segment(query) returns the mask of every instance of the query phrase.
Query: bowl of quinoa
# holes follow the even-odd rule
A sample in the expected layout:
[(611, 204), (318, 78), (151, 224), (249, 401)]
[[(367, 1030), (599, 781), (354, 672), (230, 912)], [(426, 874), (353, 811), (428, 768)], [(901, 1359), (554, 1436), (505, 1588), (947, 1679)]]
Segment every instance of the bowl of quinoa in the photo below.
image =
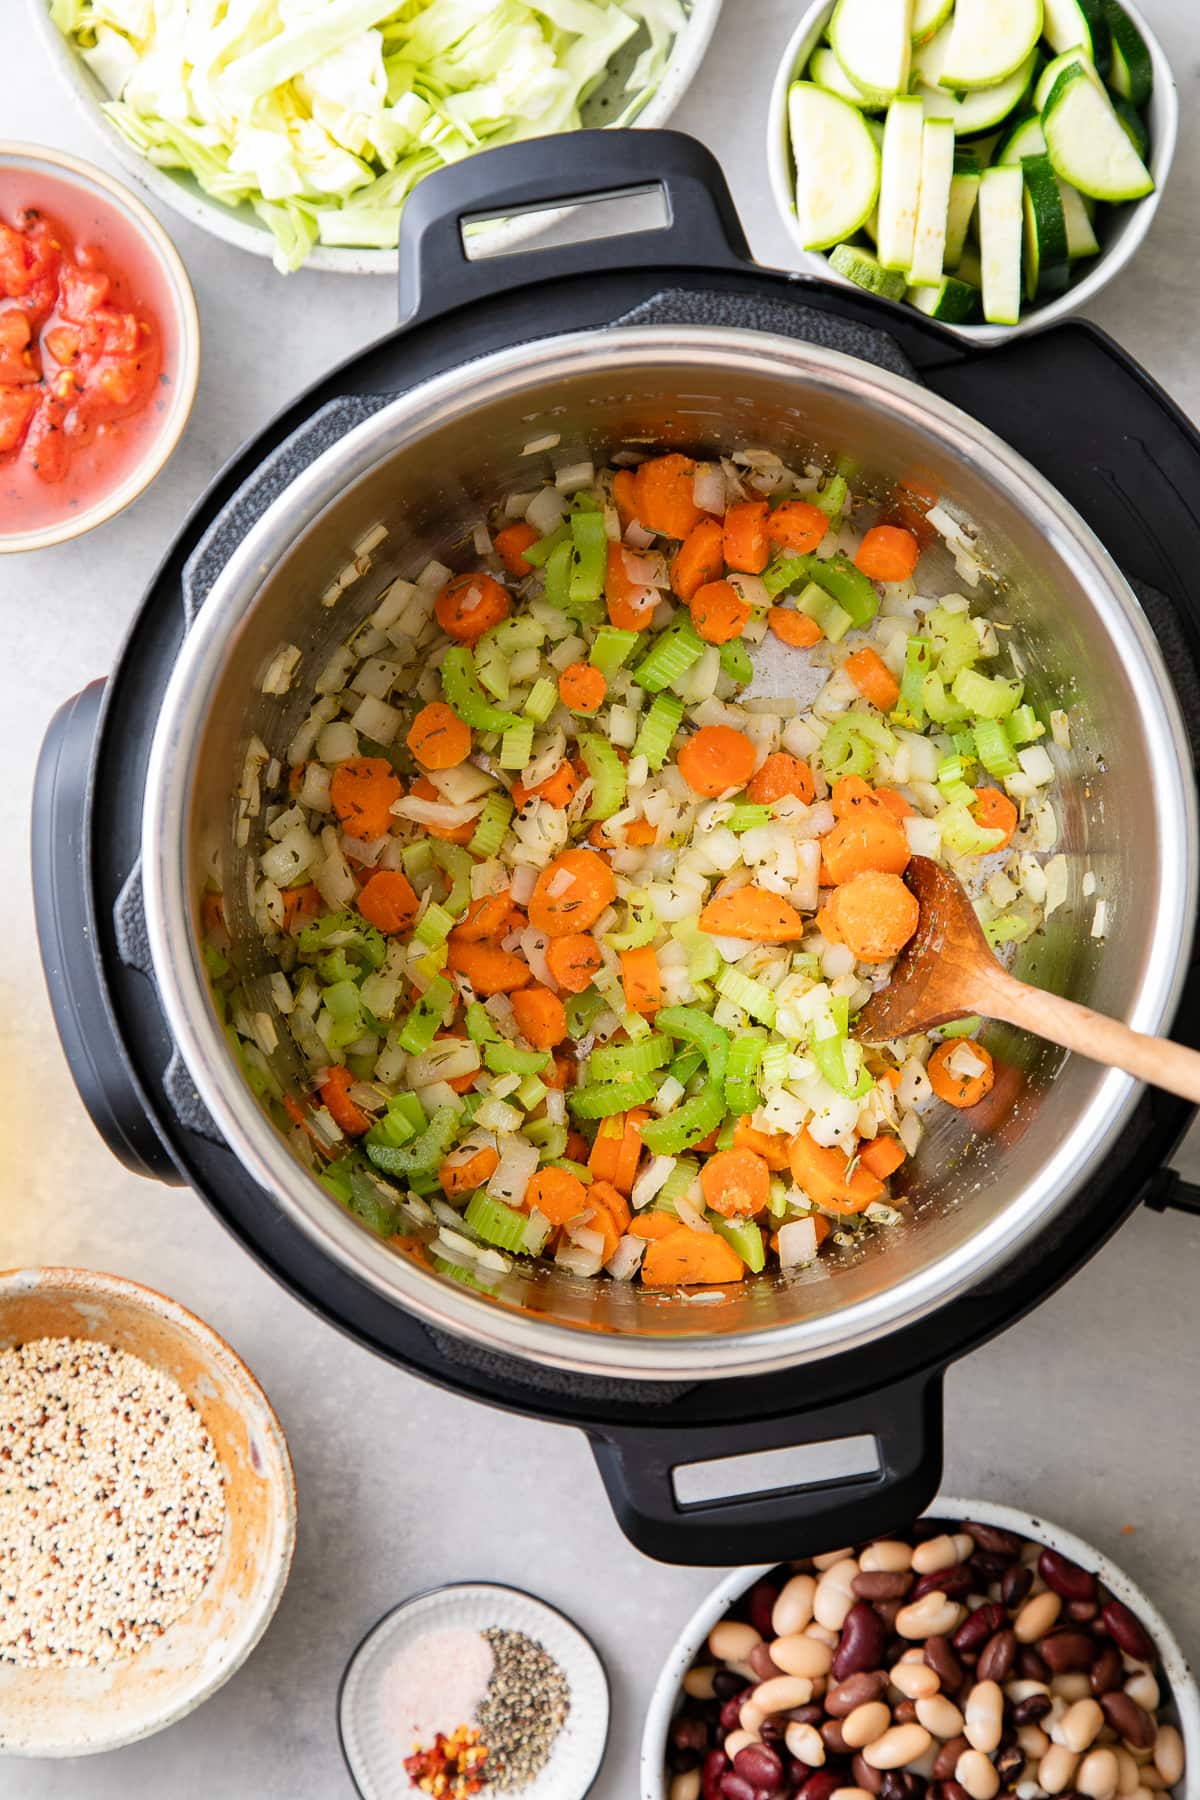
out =
[(173, 1300), (122, 1278), (77, 1269), (29, 1268), (0, 1273), (0, 1754), (40, 1757), (87, 1755), (136, 1741), (182, 1718), (219, 1688), (249, 1655), (275, 1612), (290, 1570), (295, 1538), (295, 1486), (286, 1440), (268, 1400), (246, 1366), (215, 1332)]

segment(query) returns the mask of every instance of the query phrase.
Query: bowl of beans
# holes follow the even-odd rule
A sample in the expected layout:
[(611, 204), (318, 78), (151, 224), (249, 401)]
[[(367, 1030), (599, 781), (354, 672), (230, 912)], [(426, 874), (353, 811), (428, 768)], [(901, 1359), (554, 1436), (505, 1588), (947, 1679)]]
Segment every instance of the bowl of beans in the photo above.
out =
[(272, 1617), (287, 1581), (295, 1539), (295, 1488), (286, 1441), (270, 1404), (245, 1365), (215, 1332), (176, 1302), (127, 1280), (77, 1269), (27, 1268), (0, 1275), (0, 1754), (40, 1757), (77, 1756), (130, 1744), (184, 1717), (219, 1688), (248, 1657)]
[(643, 1742), (641, 1800), (991, 1800), (1012, 1794), (1020, 1800), (1141, 1800), (1194, 1793), (1185, 1771), (1200, 1768), (1200, 1695), (1178, 1643), (1148, 1597), (1099, 1551), (1059, 1526), (1009, 1507), (946, 1498), (914, 1525), (890, 1537), (777, 1566), (735, 1570), (699, 1606), (669, 1657), (650, 1704)]

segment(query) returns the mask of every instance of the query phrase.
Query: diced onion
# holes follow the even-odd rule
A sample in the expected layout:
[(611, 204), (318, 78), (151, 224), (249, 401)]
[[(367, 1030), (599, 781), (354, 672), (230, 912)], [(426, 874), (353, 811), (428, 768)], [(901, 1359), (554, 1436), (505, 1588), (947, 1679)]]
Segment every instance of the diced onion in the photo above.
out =
[(792, 1267), (811, 1263), (817, 1258), (818, 1246), (815, 1221), (811, 1217), (787, 1221), (778, 1230), (778, 1254), (781, 1267)]
[(617, 1280), (628, 1281), (636, 1274), (639, 1268), (646, 1248), (645, 1241), (636, 1237), (624, 1236), (619, 1241), (616, 1249), (605, 1266), (610, 1276)]
[(722, 515), (726, 509), (726, 492), (724, 475), (719, 464), (703, 463), (697, 465), (693, 481), (693, 502), (700, 510), (711, 514)]
[(538, 1148), (521, 1137), (507, 1137), (501, 1149), (500, 1161), (486, 1184), (486, 1191), (491, 1197), (515, 1208), (522, 1206), (528, 1184), (536, 1171), (539, 1159)]
[(530, 502), (525, 514), (526, 521), (543, 536), (556, 529), (567, 511), (567, 500), (555, 487), (549, 486), (539, 491)]

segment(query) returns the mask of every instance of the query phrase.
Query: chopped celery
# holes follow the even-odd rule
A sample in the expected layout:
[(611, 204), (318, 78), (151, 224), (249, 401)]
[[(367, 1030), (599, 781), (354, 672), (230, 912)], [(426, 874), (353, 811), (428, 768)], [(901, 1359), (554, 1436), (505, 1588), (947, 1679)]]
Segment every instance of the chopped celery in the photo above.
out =
[(974, 855), (985, 854), (997, 848), (1004, 838), (1003, 830), (981, 828), (965, 803), (955, 800), (942, 809), (938, 816), (943, 845), (953, 855)]
[(889, 753), (895, 749), (895, 737), (882, 720), (866, 712), (851, 711), (840, 715), (834, 720), (822, 742), (818, 755), (826, 774), (835, 779), (850, 775), (867, 776), (873, 768), (877, 751), (882, 750)]
[(407, 1143), (425, 1129), (428, 1122), (416, 1094), (406, 1093), (393, 1096), (389, 1099), (386, 1112), (371, 1128), (364, 1139), (365, 1144), (377, 1143), (399, 1145)]
[(482, 637), (476, 646), (477, 651), (492, 643), (507, 659), (522, 650), (540, 648), (546, 636), (546, 628), (531, 616), (519, 614), (506, 618)]
[(982, 719), (1000, 719), (1012, 711), (1020, 702), (1023, 684), (1000, 677), (987, 677), (970, 667), (960, 669), (955, 677), (952, 690), (954, 696), (968, 711)]
[(580, 739), (581, 756), (593, 783), (592, 799), (586, 816), (589, 820), (602, 821), (620, 810), (624, 804), (626, 793), (626, 776), (624, 766), (608, 739), (596, 733), (588, 733)]
[(726, 999), (769, 1028), (774, 1025), (777, 1001), (772, 991), (754, 978), (747, 976), (731, 964), (721, 970), (716, 982), (717, 991)]
[(339, 1020), (359, 1017), (362, 1009), (361, 997), (357, 985), (351, 980), (344, 980), (333, 983), (324, 990), (323, 1001), (333, 1018)]
[(626, 1076), (641, 1076), (666, 1066), (671, 1062), (673, 1051), (670, 1039), (662, 1033), (652, 1033), (636, 1042), (598, 1047), (589, 1057), (589, 1076), (596, 1081), (616, 1080)]
[(720, 665), (723, 673), (740, 685), (744, 685), (750, 682), (753, 676), (753, 666), (749, 652), (741, 638), (735, 638), (719, 646)]
[(324, 1169), (319, 1177), (321, 1182), (342, 1204), (349, 1205), (352, 1195), (352, 1173), (362, 1167), (357, 1152), (352, 1152), (331, 1163)]
[(756, 1074), (766, 1043), (765, 1036), (757, 1033), (748, 1033), (734, 1039), (731, 1045), (724, 1084), (725, 1109), (737, 1116), (754, 1112), (759, 1103)]
[(672, 938), (684, 945), (688, 955), (688, 976), (693, 983), (704, 982), (715, 979), (722, 965), (721, 956), (711, 937), (701, 929), (691, 920), (673, 926), (671, 932)]
[(465, 847), (436, 838), (431, 844), (433, 860), (449, 878), (450, 888), (444, 902), (445, 910), (456, 918), (465, 912), (470, 902), (470, 878), (473, 860)]
[(548, 1051), (522, 1050), (510, 1042), (503, 1040), (484, 1043), (484, 1060), (491, 1073), (502, 1074), (512, 1073), (523, 1075), (539, 1074), (547, 1065), (550, 1059)]
[(363, 1167), (354, 1167), (350, 1173), (351, 1196), (348, 1205), (351, 1212), (381, 1236), (389, 1236), (400, 1228), (403, 1216), (394, 1198), (390, 1198), (377, 1181)]
[(399, 1147), (383, 1144), (367, 1145), (367, 1154), (372, 1162), (387, 1173), (399, 1176), (434, 1173), (445, 1159), (459, 1127), (459, 1112), (455, 1106), (437, 1108), (428, 1124), (413, 1143)]
[(962, 784), (965, 780), (968, 772), (962, 756), (955, 754), (943, 758), (938, 767), (936, 778), (939, 787), (944, 789)]
[(1026, 703), (1016, 707), (1003, 721), (1005, 733), (1011, 745), (1020, 746), (1032, 742), (1044, 735), (1046, 727), (1037, 717), (1032, 706)]
[(438, 976), (418, 999), (399, 1034), (400, 1047), (411, 1054), (423, 1054), (428, 1051), (448, 1009), (456, 998), (455, 987), (445, 976)]
[(670, 1065), (669, 1074), (685, 1088), (704, 1064), (706, 1059), (700, 1049), (690, 1049), (679, 1054)]
[(709, 1211), (707, 1217), (714, 1230), (732, 1246), (751, 1273), (760, 1273), (765, 1266), (766, 1255), (763, 1234), (759, 1226), (751, 1219), (727, 1218), (718, 1213)]
[(570, 582), (574, 554), (572, 540), (568, 537), (558, 544), (547, 559), (544, 570), (545, 596), (550, 604), (565, 609), (570, 603)]
[(821, 1037), (811, 1036), (810, 1041), (810, 1052), (822, 1075), (838, 1093), (848, 1098), (857, 1099), (864, 1097), (874, 1086), (873, 1078), (865, 1071), (862, 1046), (840, 1032)]
[(765, 571), (763, 578), (765, 589), (772, 598), (811, 579), (810, 564), (814, 559), (807, 555), (780, 558)]
[(764, 1049), (759, 1066), (759, 1079), (764, 1091), (780, 1087), (788, 1080), (790, 1053), (787, 1043), (770, 1042)]
[(809, 497), (811, 503), (824, 513), (836, 524), (840, 519), (848, 498), (848, 485), (844, 475), (839, 473), (828, 479), (823, 487)]
[(703, 1051), (708, 1066), (711, 1083), (719, 1087), (725, 1078), (730, 1048), (730, 1036), (697, 1006), (661, 1007), (655, 1017), (656, 1028), (692, 1044)]
[(552, 531), (522, 550), (522, 558), (535, 567), (544, 567), (551, 555), (562, 546), (569, 545), (571, 538), (571, 528), (569, 523), (565, 520)]
[(961, 727), (950, 734), (953, 751), (968, 764), (978, 761), (974, 731)]
[(445, 941), (455, 924), (454, 915), (438, 903), (432, 902), (413, 931), (413, 938), (431, 948)]
[(513, 1095), (514, 1100), (527, 1112), (539, 1105), (545, 1099), (548, 1089), (535, 1073), (523, 1079)]
[(463, 645), (453, 645), (444, 655), (439, 672), (445, 699), (455, 713), (472, 729), (505, 731), (518, 723), (517, 715), (494, 706), (484, 693), (477, 679), (470, 651)]
[(1017, 914), (1006, 914), (995, 918), (983, 927), (985, 937), (993, 947), (1006, 943), (1023, 941), (1031, 934), (1033, 927), (1029, 919)]
[(993, 719), (978, 719), (974, 729), (974, 737), (978, 758), (988, 773), (998, 780), (1016, 772), (1019, 766), (1013, 745), (1007, 733), (1003, 722)]
[(699, 1165), (696, 1160), (685, 1156), (680, 1156), (652, 1203), (652, 1210), (675, 1212), (675, 1202), (686, 1194), (699, 1175)]
[(433, 863), (431, 841), (422, 839), (405, 846), (401, 854), (405, 874), (410, 878), (428, 873), (432, 869)]
[(204, 958), (207, 970), (211, 979), (218, 982), (229, 970), (231, 965), (228, 959), (213, 944), (204, 944)]
[(475, 829), (467, 847), (472, 855), (485, 858), (495, 856), (503, 844), (514, 809), (512, 800), (506, 792), (493, 790), (488, 796), (476, 822)]
[(638, 644), (640, 633), (621, 629), (606, 624), (597, 632), (589, 658), (590, 663), (608, 677), (622, 667)]
[(951, 725), (965, 721), (969, 714), (947, 691), (939, 672), (931, 671), (925, 675), (920, 688), (921, 699), (930, 719), (937, 725)]
[(554, 681), (542, 675), (535, 682), (531, 689), (522, 709), (525, 716), (538, 724), (543, 724), (550, 718), (558, 701), (557, 687)]
[(616, 1081), (589, 1083), (572, 1091), (567, 1098), (571, 1112), (584, 1119), (602, 1119), (644, 1104), (653, 1098), (659, 1084), (654, 1074)]
[(523, 769), (532, 758), (534, 721), (527, 717), (513, 723), (503, 732), (498, 760), (500, 768), (511, 771)]
[(483, 1241), (509, 1252), (525, 1252), (529, 1218), (527, 1214), (489, 1196), (484, 1189), (479, 1189), (471, 1197), (464, 1214), (465, 1223)]
[(928, 642), (920, 637), (910, 636), (907, 641), (905, 663), (899, 700), (892, 716), (901, 724), (915, 730), (921, 730), (925, 724), (926, 710), (924, 692), (925, 679), (932, 667), (932, 651)]
[(605, 933), (604, 942), (612, 949), (622, 951), (643, 947), (653, 942), (660, 929), (659, 922), (652, 908), (639, 906), (631, 902), (627, 904), (627, 928), (623, 931)]
[(298, 945), (302, 955), (335, 949), (352, 956), (376, 969), (382, 966), (386, 956), (387, 946), (382, 934), (356, 914), (336, 913), (317, 919), (299, 933)]
[(509, 662), (494, 643), (481, 639), (474, 649), (473, 662), (478, 682), (493, 698), (502, 704), (508, 699), (510, 685)]
[(568, 585), (569, 600), (572, 606), (592, 605), (600, 599), (604, 585), (607, 555), (607, 538), (603, 513), (596, 511), (577, 509), (572, 512), (570, 524), (573, 548)]
[(633, 748), (634, 755), (645, 756), (650, 769), (656, 771), (661, 768), (669, 752), (673, 738), (682, 720), (684, 709), (683, 701), (673, 695), (660, 693), (656, 696), (643, 721)]
[(605, 1009), (605, 1000), (594, 986), (590, 986), (582, 992), (570, 996), (565, 1003), (567, 1029), (571, 1039), (578, 1040), (585, 1036), (595, 1018)]
[(769, 825), (774, 817), (770, 806), (765, 804), (743, 803), (735, 803), (729, 816), (725, 822), (728, 828), (735, 833), (739, 833)]
[(726, 1111), (722, 1087), (715, 1080), (709, 1082), (699, 1093), (687, 1099), (677, 1108), (663, 1117), (648, 1120), (639, 1128), (643, 1143), (655, 1155), (674, 1155), (699, 1143), (720, 1125)]
[(968, 612), (950, 612), (943, 607), (936, 607), (927, 615), (926, 627), (939, 670), (944, 680), (951, 681), (959, 671), (973, 665), (981, 655), (979, 636)]
[[(855, 629), (865, 630), (875, 618), (879, 608), (879, 597), (872, 582), (844, 555), (838, 554), (828, 558), (811, 557), (809, 565), (809, 579), (826, 591), (847, 615)], [(808, 610), (801, 601), (802, 610)]]
[(686, 615), (679, 615), (657, 637), (647, 654), (632, 672), (633, 679), (649, 692), (658, 693), (680, 679), (702, 655), (705, 646)]
[(798, 610), (814, 620), (825, 636), (832, 642), (839, 642), (853, 626), (852, 616), (819, 583), (811, 582), (801, 592), (797, 601)]
[(965, 1037), (973, 1036), (983, 1023), (979, 1015), (971, 1015), (955, 1020), (949, 1021), (936, 1028), (935, 1035), (942, 1039)]

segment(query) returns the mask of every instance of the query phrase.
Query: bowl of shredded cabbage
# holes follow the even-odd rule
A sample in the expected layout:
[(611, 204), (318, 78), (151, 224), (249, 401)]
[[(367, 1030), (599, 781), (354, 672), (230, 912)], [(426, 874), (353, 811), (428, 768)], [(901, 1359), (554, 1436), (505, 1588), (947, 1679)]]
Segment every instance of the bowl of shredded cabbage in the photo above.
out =
[[(89, 115), (100, 120), (115, 156), (156, 195), (192, 223), (291, 272), (303, 265), (343, 274), (394, 274), (400, 215), (406, 198), (423, 176), (482, 148), (589, 126), (662, 125), (694, 77), (715, 25), (722, 0), (499, 0), (483, 7), (475, 0), (257, 0), (245, 7), (153, 6), (150, 0), (31, 0), (48, 52)], [(500, 248), (500, 233), (528, 235), (529, 226), (504, 222), (488, 228)]]

